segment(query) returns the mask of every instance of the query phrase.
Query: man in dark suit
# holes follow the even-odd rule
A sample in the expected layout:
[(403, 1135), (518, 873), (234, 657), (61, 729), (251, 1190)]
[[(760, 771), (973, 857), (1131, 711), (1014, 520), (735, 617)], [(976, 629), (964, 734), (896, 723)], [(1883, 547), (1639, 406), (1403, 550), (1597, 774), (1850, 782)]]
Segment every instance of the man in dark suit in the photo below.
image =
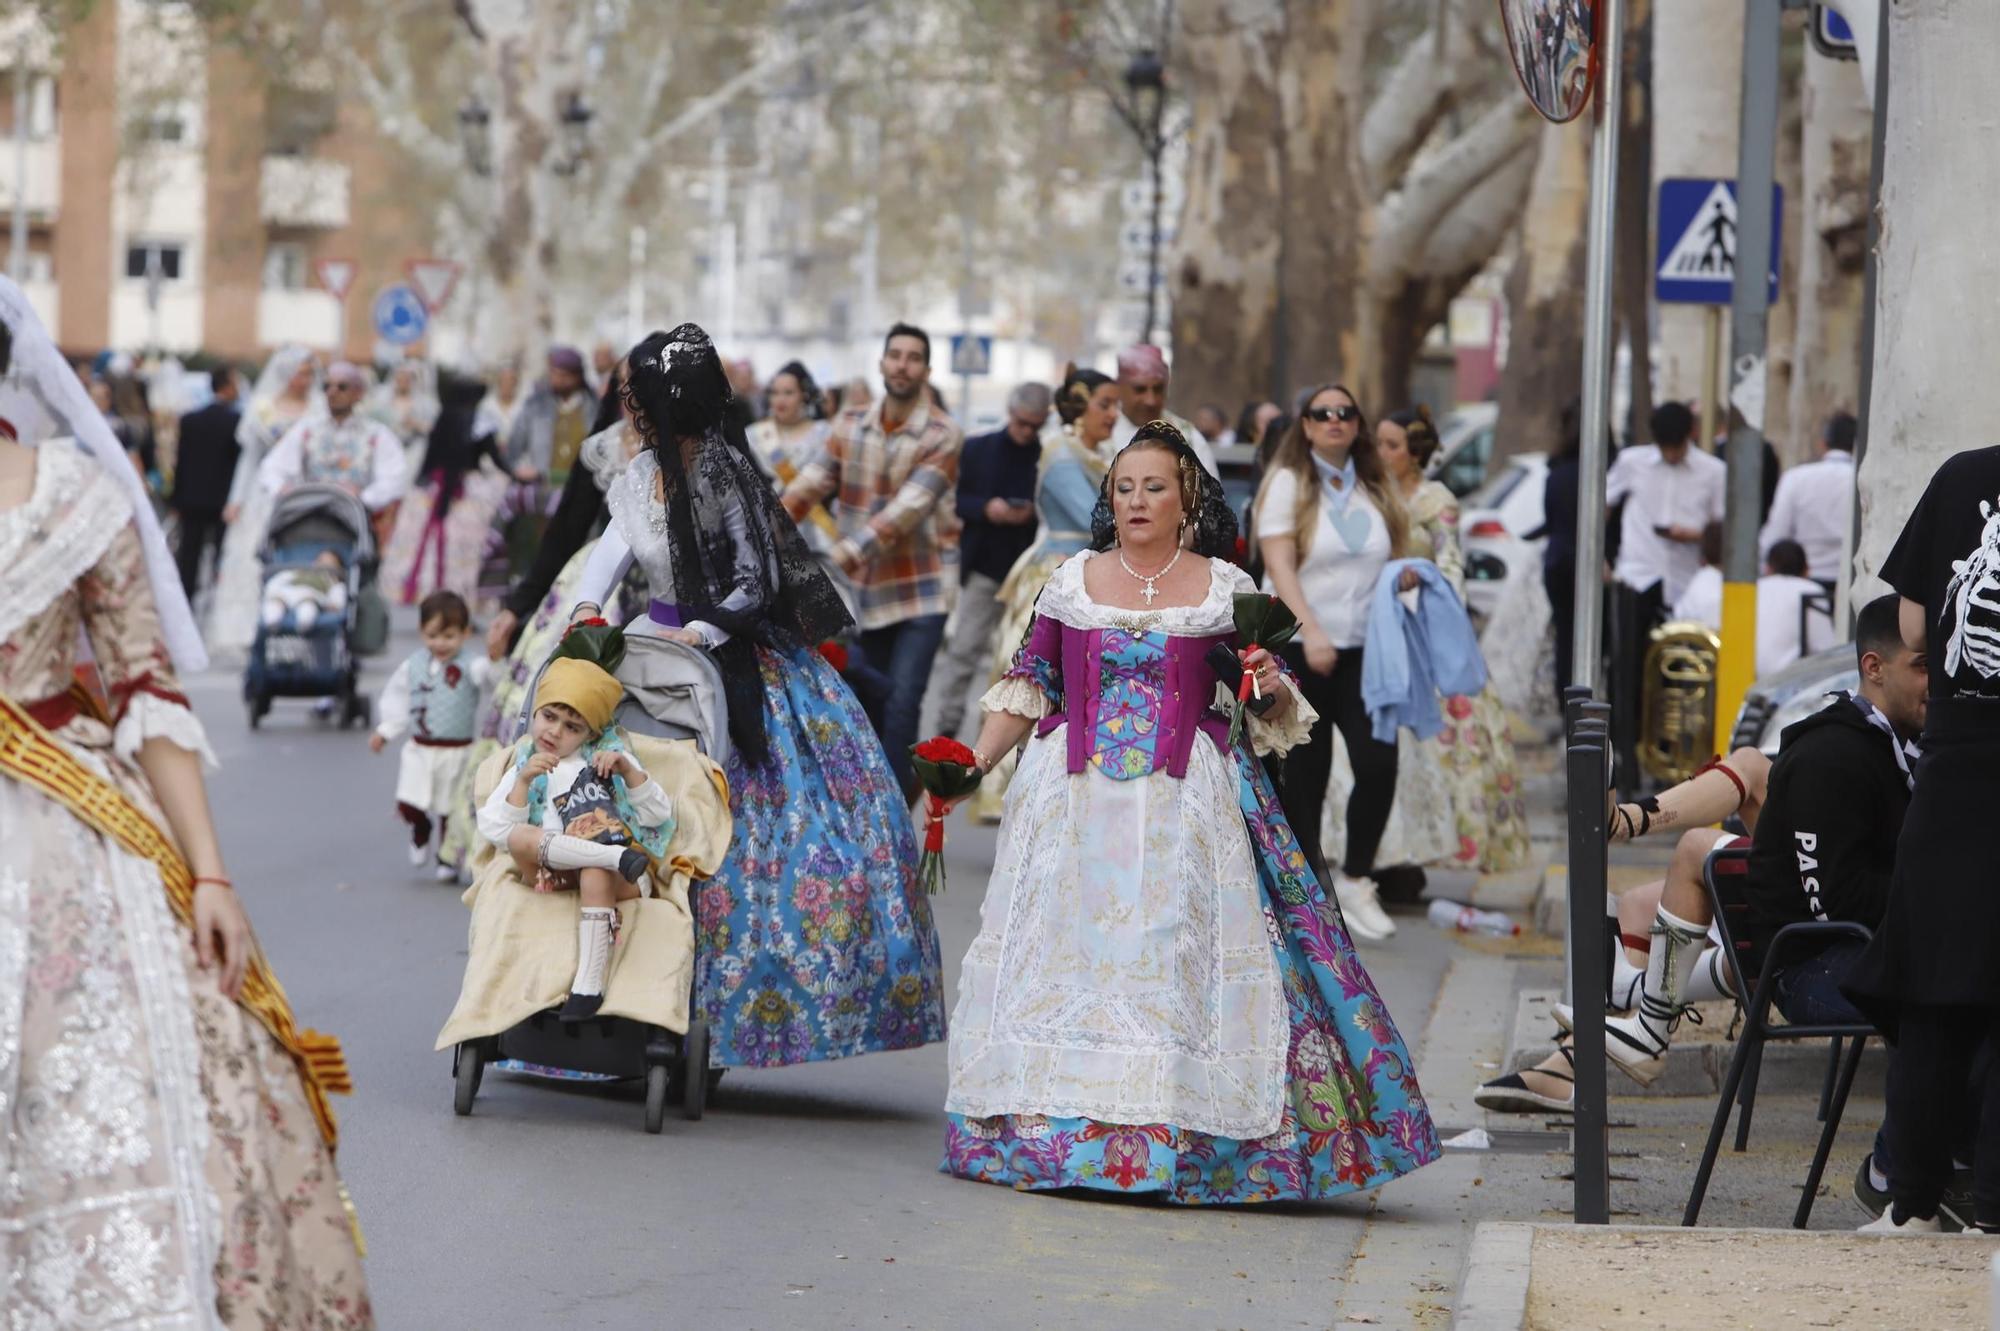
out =
[(192, 599), (197, 589), (204, 551), (214, 547), (218, 558), (225, 524), (224, 511), (240, 452), (236, 436), (240, 418), (235, 370), (226, 366), (212, 370), (213, 402), (181, 418), (173, 492), (169, 504), (179, 518), (178, 567), (185, 591)]

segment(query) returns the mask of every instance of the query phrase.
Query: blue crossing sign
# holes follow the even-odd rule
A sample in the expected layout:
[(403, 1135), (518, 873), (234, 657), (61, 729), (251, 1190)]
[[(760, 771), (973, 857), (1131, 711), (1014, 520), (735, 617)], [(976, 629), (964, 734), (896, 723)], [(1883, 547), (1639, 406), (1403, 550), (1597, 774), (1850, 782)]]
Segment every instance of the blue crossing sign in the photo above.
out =
[[(1673, 178), (1660, 181), (1656, 223), (1655, 297), (1662, 303), (1730, 305), (1735, 272), (1737, 216), (1736, 186), (1734, 180)], [(1782, 218), (1782, 189), (1773, 187), (1770, 287), (1769, 299), (1776, 301)]]
[(951, 371), (961, 376), (984, 376), (990, 374), (993, 337), (985, 335), (960, 334), (952, 336), (951, 349)]

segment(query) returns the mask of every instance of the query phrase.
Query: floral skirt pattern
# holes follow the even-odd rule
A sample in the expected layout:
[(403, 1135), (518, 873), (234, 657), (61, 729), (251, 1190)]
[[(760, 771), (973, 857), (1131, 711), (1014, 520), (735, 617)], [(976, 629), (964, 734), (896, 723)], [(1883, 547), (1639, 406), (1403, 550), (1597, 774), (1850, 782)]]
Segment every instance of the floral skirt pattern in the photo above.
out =
[(1258, 860), (1259, 876), (1276, 927), (1272, 944), (1280, 971), (1290, 1027), (1285, 1106), (1279, 1131), (1260, 1140), (1234, 1140), (1163, 1124), (1113, 1124), (1084, 1119), (1004, 1114), (980, 1119), (948, 1113), (943, 1173), (1027, 1190), (1076, 1187), (1118, 1192), (1156, 1192), (1172, 1203), (1217, 1204), (1328, 1198), (1380, 1185), (1436, 1159), (1441, 1150), (1406, 1047), (1343, 927), (1306, 865), (1264, 771), (1245, 751), (1237, 750), (1240, 807)]
[(1444, 700), (1445, 728), (1427, 745), (1444, 774), (1456, 827), (1457, 849), (1451, 862), (1455, 866), (1492, 874), (1525, 868), (1531, 860), (1527, 816), (1506, 709), (1491, 684), (1475, 696), (1455, 695)]
[(928, 899), (918, 884), (915, 834), (897, 782), (856, 697), (817, 652), (758, 649), (771, 755), (756, 769), (736, 755), (727, 766), (735, 835), (720, 873), (695, 888), (697, 1003), (712, 1028), (712, 1066), (773, 1067), (925, 1045), (945, 1038), (945, 1012), (939, 945)]
[(442, 521), (433, 526), (432, 519), (438, 505), (440, 482), (433, 479), (407, 496), (401, 506), (381, 563), (381, 588), (399, 604), (413, 605), (434, 590), (450, 589), (475, 605), (480, 599), (481, 567), (505, 479), (481, 470), (462, 477), (459, 492)]

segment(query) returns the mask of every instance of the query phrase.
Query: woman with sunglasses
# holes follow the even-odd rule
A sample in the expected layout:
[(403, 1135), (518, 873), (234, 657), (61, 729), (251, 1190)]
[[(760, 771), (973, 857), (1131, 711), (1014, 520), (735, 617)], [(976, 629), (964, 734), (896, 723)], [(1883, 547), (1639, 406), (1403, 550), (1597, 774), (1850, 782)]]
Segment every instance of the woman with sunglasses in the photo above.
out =
[[(1334, 725), (1317, 727), (1308, 743), (1296, 747), (1279, 763), (1282, 805), (1311, 866), (1332, 887), (1351, 934), (1377, 942), (1395, 933), (1371, 874), (1396, 787), (1397, 747), (1374, 739), (1361, 695), (1362, 659), (1372, 594), (1385, 564), (1407, 552), (1408, 528), (1404, 507), (1388, 482), (1365, 419), (1349, 389), (1329, 383), (1305, 394), (1301, 411), (1278, 445), (1255, 502), (1253, 528), (1266, 572), (1263, 589), (1280, 597), (1300, 620), (1300, 638), (1282, 651), (1311, 705)], [(1334, 728), (1345, 743), (1355, 781), (1345, 812), (1346, 844), (1339, 873), (1329, 873), (1321, 843), (1321, 812), (1332, 771)]]

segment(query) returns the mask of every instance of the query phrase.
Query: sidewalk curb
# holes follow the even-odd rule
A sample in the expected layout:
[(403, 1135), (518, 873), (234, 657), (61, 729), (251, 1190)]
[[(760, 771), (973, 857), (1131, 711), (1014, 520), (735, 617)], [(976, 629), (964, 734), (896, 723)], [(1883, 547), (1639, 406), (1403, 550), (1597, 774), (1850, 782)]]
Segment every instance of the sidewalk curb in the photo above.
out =
[(1525, 1222), (1488, 1222), (1479, 1222), (1461, 1268), (1457, 1301), (1451, 1325), (1455, 1331), (1518, 1331), (1524, 1327), (1531, 1271), (1531, 1250), (1537, 1225)]

